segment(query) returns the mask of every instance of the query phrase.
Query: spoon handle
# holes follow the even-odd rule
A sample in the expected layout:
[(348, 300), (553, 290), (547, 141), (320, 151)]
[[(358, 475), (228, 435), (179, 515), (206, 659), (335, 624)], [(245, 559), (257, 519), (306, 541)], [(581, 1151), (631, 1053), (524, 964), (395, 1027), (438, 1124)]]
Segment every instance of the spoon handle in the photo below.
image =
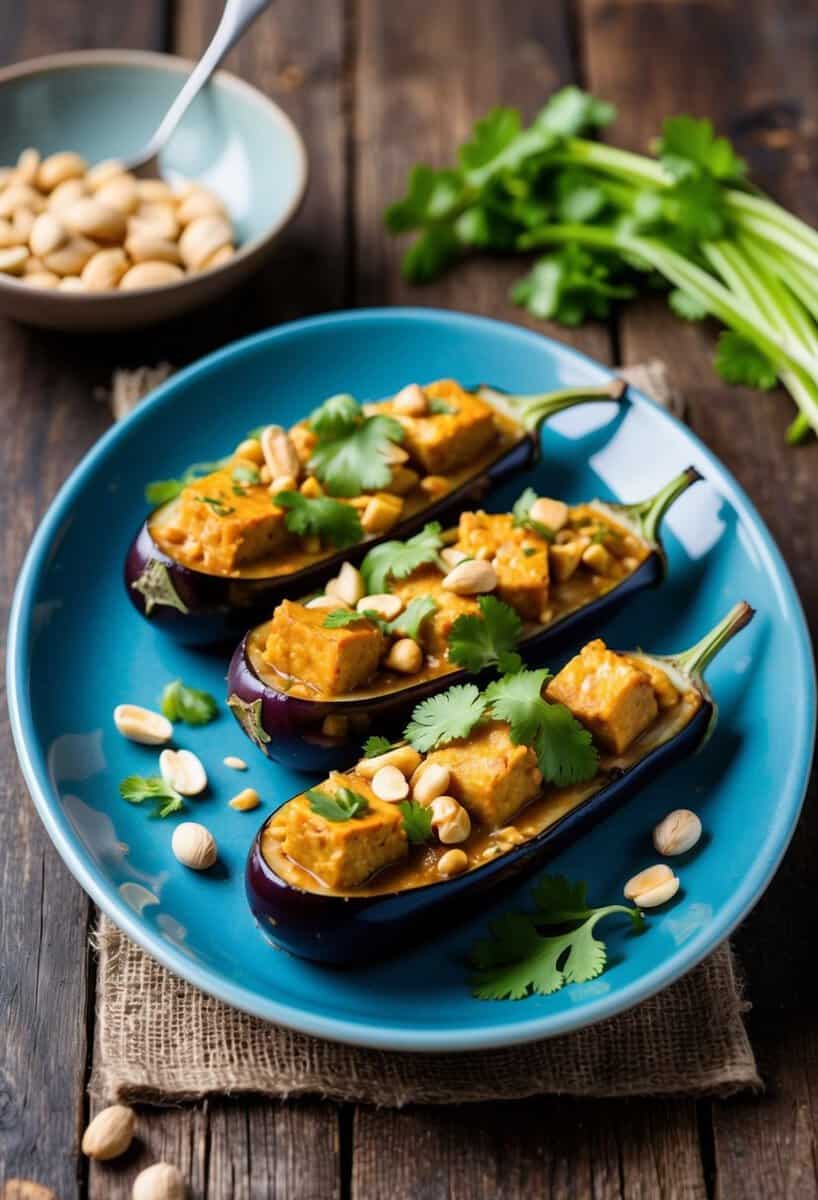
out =
[(157, 155), (169, 140), (190, 105), (222, 60), (260, 13), (269, 6), (272, 0), (227, 0), (219, 24), (209, 45), (191, 73), (146, 146), (125, 165), (132, 169)]

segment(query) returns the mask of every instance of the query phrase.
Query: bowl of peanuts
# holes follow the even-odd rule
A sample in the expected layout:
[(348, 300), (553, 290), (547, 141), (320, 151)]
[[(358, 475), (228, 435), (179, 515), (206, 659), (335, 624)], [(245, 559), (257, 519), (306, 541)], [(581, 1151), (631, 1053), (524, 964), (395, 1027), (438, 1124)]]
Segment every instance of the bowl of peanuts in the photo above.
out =
[(50, 56), (0, 70), (0, 313), (31, 324), (70, 331), (125, 329), (167, 320), (225, 295), (260, 265), (300, 204), (307, 182), (307, 155), (298, 131), (281, 109), (252, 86), (220, 70), (189, 109), (152, 171), (131, 173), (119, 161), (145, 144), (194, 65), (173, 56), (136, 51), (88, 51)]

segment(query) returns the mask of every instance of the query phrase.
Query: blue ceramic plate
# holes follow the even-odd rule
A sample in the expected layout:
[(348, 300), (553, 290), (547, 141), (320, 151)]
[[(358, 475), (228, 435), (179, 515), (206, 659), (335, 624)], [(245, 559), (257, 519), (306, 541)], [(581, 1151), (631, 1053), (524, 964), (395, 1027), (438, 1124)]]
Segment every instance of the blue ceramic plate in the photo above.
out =
[[(609, 967), (598, 980), (515, 1003), (473, 1000), (465, 982), (464, 952), (485, 928), (488, 912), (419, 949), (364, 970), (325, 969), (271, 950), (256, 929), (243, 897), (245, 851), (262, 817), (303, 785), (301, 778), (258, 757), (224, 708), (216, 722), (204, 728), (178, 727), (178, 744), (196, 751), (208, 766), (212, 791), (188, 807), (214, 831), (222, 868), (204, 876), (185, 871), (170, 854), (173, 820), (155, 821), (119, 798), (117, 784), (126, 774), (156, 771), (156, 752), (122, 740), (110, 717), (118, 701), (154, 705), (165, 681), (178, 677), (223, 697), (226, 658), (173, 646), (137, 617), (123, 591), (123, 552), (145, 512), (142, 491), (146, 479), (175, 475), (187, 462), (210, 458), (261, 422), (290, 423), (334, 391), (378, 398), (410, 380), (450, 375), (524, 392), (606, 380), (607, 370), (556, 342), (500, 323), (446, 312), (394, 309), (343, 314), (291, 324), (228, 348), (179, 374), (95, 447), (64, 486), (34, 539), (16, 594), (10, 629), (9, 691), (16, 744), (35, 803), (60, 854), (90, 895), (130, 936), (170, 969), (235, 1006), (310, 1033), (377, 1047), (420, 1050), (490, 1047), (563, 1033), (621, 1011), (671, 983), (711, 951), (747, 913), (769, 882), (794, 829), (805, 788), (813, 744), (815, 693), (812, 658), (804, 618), (787, 569), (756, 511), (724, 467), (680, 424), (638, 393), (627, 406), (597, 405), (560, 415), (543, 434), (543, 458), (533, 481), (540, 490), (575, 501), (595, 495), (633, 501), (646, 495), (691, 462), (707, 477), (676, 504), (669, 519), (670, 578), (659, 593), (644, 594), (603, 633), (611, 645), (669, 651), (687, 647), (739, 598), (758, 608), (758, 618), (715, 662), (709, 679), (721, 709), (720, 726), (705, 751), (661, 779), (554, 861), (554, 869), (588, 881), (595, 903), (615, 902), (627, 877), (654, 860), (649, 830), (668, 810), (683, 804), (700, 812), (708, 836), (680, 868), (683, 888), (675, 902), (650, 916), (648, 933), (638, 938), (608, 923)], [(247, 816), (227, 808), (227, 799), (245, 784), (258, 788), (265, 807)], [(503, 509), (530, 480), (522, 478), (491, 497), (491, 505)], [(221, 764), (230, 752), (248, 758), (251, 769), (241, 777)]]

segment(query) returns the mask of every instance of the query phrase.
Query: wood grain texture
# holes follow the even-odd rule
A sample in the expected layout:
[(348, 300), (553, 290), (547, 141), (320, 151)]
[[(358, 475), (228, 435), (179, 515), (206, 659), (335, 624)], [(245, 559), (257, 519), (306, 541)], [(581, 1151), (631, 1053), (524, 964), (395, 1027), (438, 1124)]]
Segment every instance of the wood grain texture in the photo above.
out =
[(244, 1099), (237, 1101), (220, 1099), (168, 1110), (143, 1108), (138, 1110), (137, 1135), (128, 1155), (114, 1163), (91, 1163), (88, 1197), (92, 1200), (130, 1200), (133, 1183), (139, 1172), (158, 1160), (175, 1164), (187, 1178), (191, 1196), (220, 1200), (333, 1200), (340, 1195), (339, 1147), (338, 1124), (334, 1105), (299, 1101), (287, 1103)]
[[(612, 134), (617, 143), (643, 149), (664, 115), (683, 110), (710, 116), (748, 159), (754, 180), (812, 224), (818, 222), (816, 135), (818, 128), (818, 21), (796, 0), (662, 4), (583, 0), (581, 32), (590, 88), (618, 104), (620, 115)], [(783, 867), (766, 896), (738, 934), (737, 947), (747, 972), (753, 1007), (749, 1026), (769, 1092), (765, 1097), (712, 1106), (716, 1185), (719, 1197), (815, 1197), (818, 1193), (818, 982), (812, 964), (818, 867), (814, 851), (818, 835), (814, 779), (803, 817)], [(625, 362), (656, 354), (670, 362), (674, 382), (687, 394), (690, 423), (745, 486), (767, 522), (793, 572), (814, 634), (818, 609), (818, 523), (814, 517), (818, 493), (818, 446), (814, 442), (794, 450), (784, 446), (784, 431), (794, 409), (783, 393), (763, 394), (720, 386), (710, 364), (713, 346), (712, 331), (679, 323), (658, 300), (624, 311), (620, 333)]]
[(502, 1105), (484, 1104), (445, 1109), (415, 1108), (400, 1112), (360, 1109), (356, 1115), (351, 1198), (355, 1200), (390, 1200), (397, 1196), (423, 1200), (492, 1200), (496, 1197), (554, 1196), (564, 1200), (705, 1200), (706, 1192), (700, 1159), (694, 1105), (674, 1102), (583, 1102), (552, 1097)]
[[(508, 299), (509, 286), (527, 270), (525, 259), (477, 258), (458, 266), (433, 285), (410, 287), (400, 278), (400, 258), (409, 240), (388, 236), (383, 225), (383, 208), (403, 193), (410, 168), (418, 162), (447, 166), (476, 121), (496, 104), (517, 105), (528, 119), (540, 108), (551, 91), (574, 77), (572, 33), (561, 3), (502, 3), (498, 0), (418, 0), (410, 5), (361, 0), (356, 4), (358, 49), (354, 79), (355, 242), (357, 271), (355, 297), (358, 304), (403, 304), (450, 307), (511, 320), (548, 333), (558, 331), (532, 319)], [(611, 361), (611, 336), (604, 325), (588, 325), (565, 340), (605, 361)]]
[[(49, 1185), (64, 1200), (78, 1196), (84, 1169), (77, 1150), (83, 1121), (87, 1015), (89, 1002), (87, 941), (89, 903), (56, 854), (30, 802), (12, 749), (4, 703), (0, 741), (0, 1114), (0, 1180), (17, 1175)], [(3, 321), (0, 325), (0, 394), (3, 403), (0, 449), (0, 620), (5, 630), (14, 582), (35, 526), (61, 481), (108, 424), (107, 414), (92, 393), (107, 374), (79, 340), (41, 333)], [(6, 62), (57, 50), (100, 44), (157, 47), (164, 18), (162, 4), (144, 3), (122, 12), (89, 6), (81, 0), (30, 0), (24, 5), (6, 5), (0, 23), (0, 61)]]

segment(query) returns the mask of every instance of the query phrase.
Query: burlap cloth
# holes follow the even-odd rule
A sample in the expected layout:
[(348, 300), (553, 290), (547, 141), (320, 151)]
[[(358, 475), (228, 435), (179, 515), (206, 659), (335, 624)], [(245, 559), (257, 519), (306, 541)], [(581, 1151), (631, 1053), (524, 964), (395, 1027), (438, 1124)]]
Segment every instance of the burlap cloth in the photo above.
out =
[[(280, 1097), (308, 1094), (392, 1106), (521, 1098), (542, 1093), (603, 1097), (642, 1095), (723, 1095), (762, 1085), (741, 1014), (747, 1009), (732, 953), (727, 943), (666, 991), (624, 1014), (569, 1035), (506, 1049), (450, 1054), (417, 1054), (380, 1051), (327, 1042), (270, 1024), (226, 1006), (171, 974), (128, 940), (112, 923), (102, 916), (97, 932), (97, 1041), (91, 1090), (102, 1100), (136, 1100), (163, 1103), (200, 1098), (209, 1093), (259, 1093)], [(118, 419), (170, 371), (164, 366), (116, 375), (110, 397)], [(620, 372), (678, 414), (681, 402), (668, 388), (663, 363), (654, 363)]]

